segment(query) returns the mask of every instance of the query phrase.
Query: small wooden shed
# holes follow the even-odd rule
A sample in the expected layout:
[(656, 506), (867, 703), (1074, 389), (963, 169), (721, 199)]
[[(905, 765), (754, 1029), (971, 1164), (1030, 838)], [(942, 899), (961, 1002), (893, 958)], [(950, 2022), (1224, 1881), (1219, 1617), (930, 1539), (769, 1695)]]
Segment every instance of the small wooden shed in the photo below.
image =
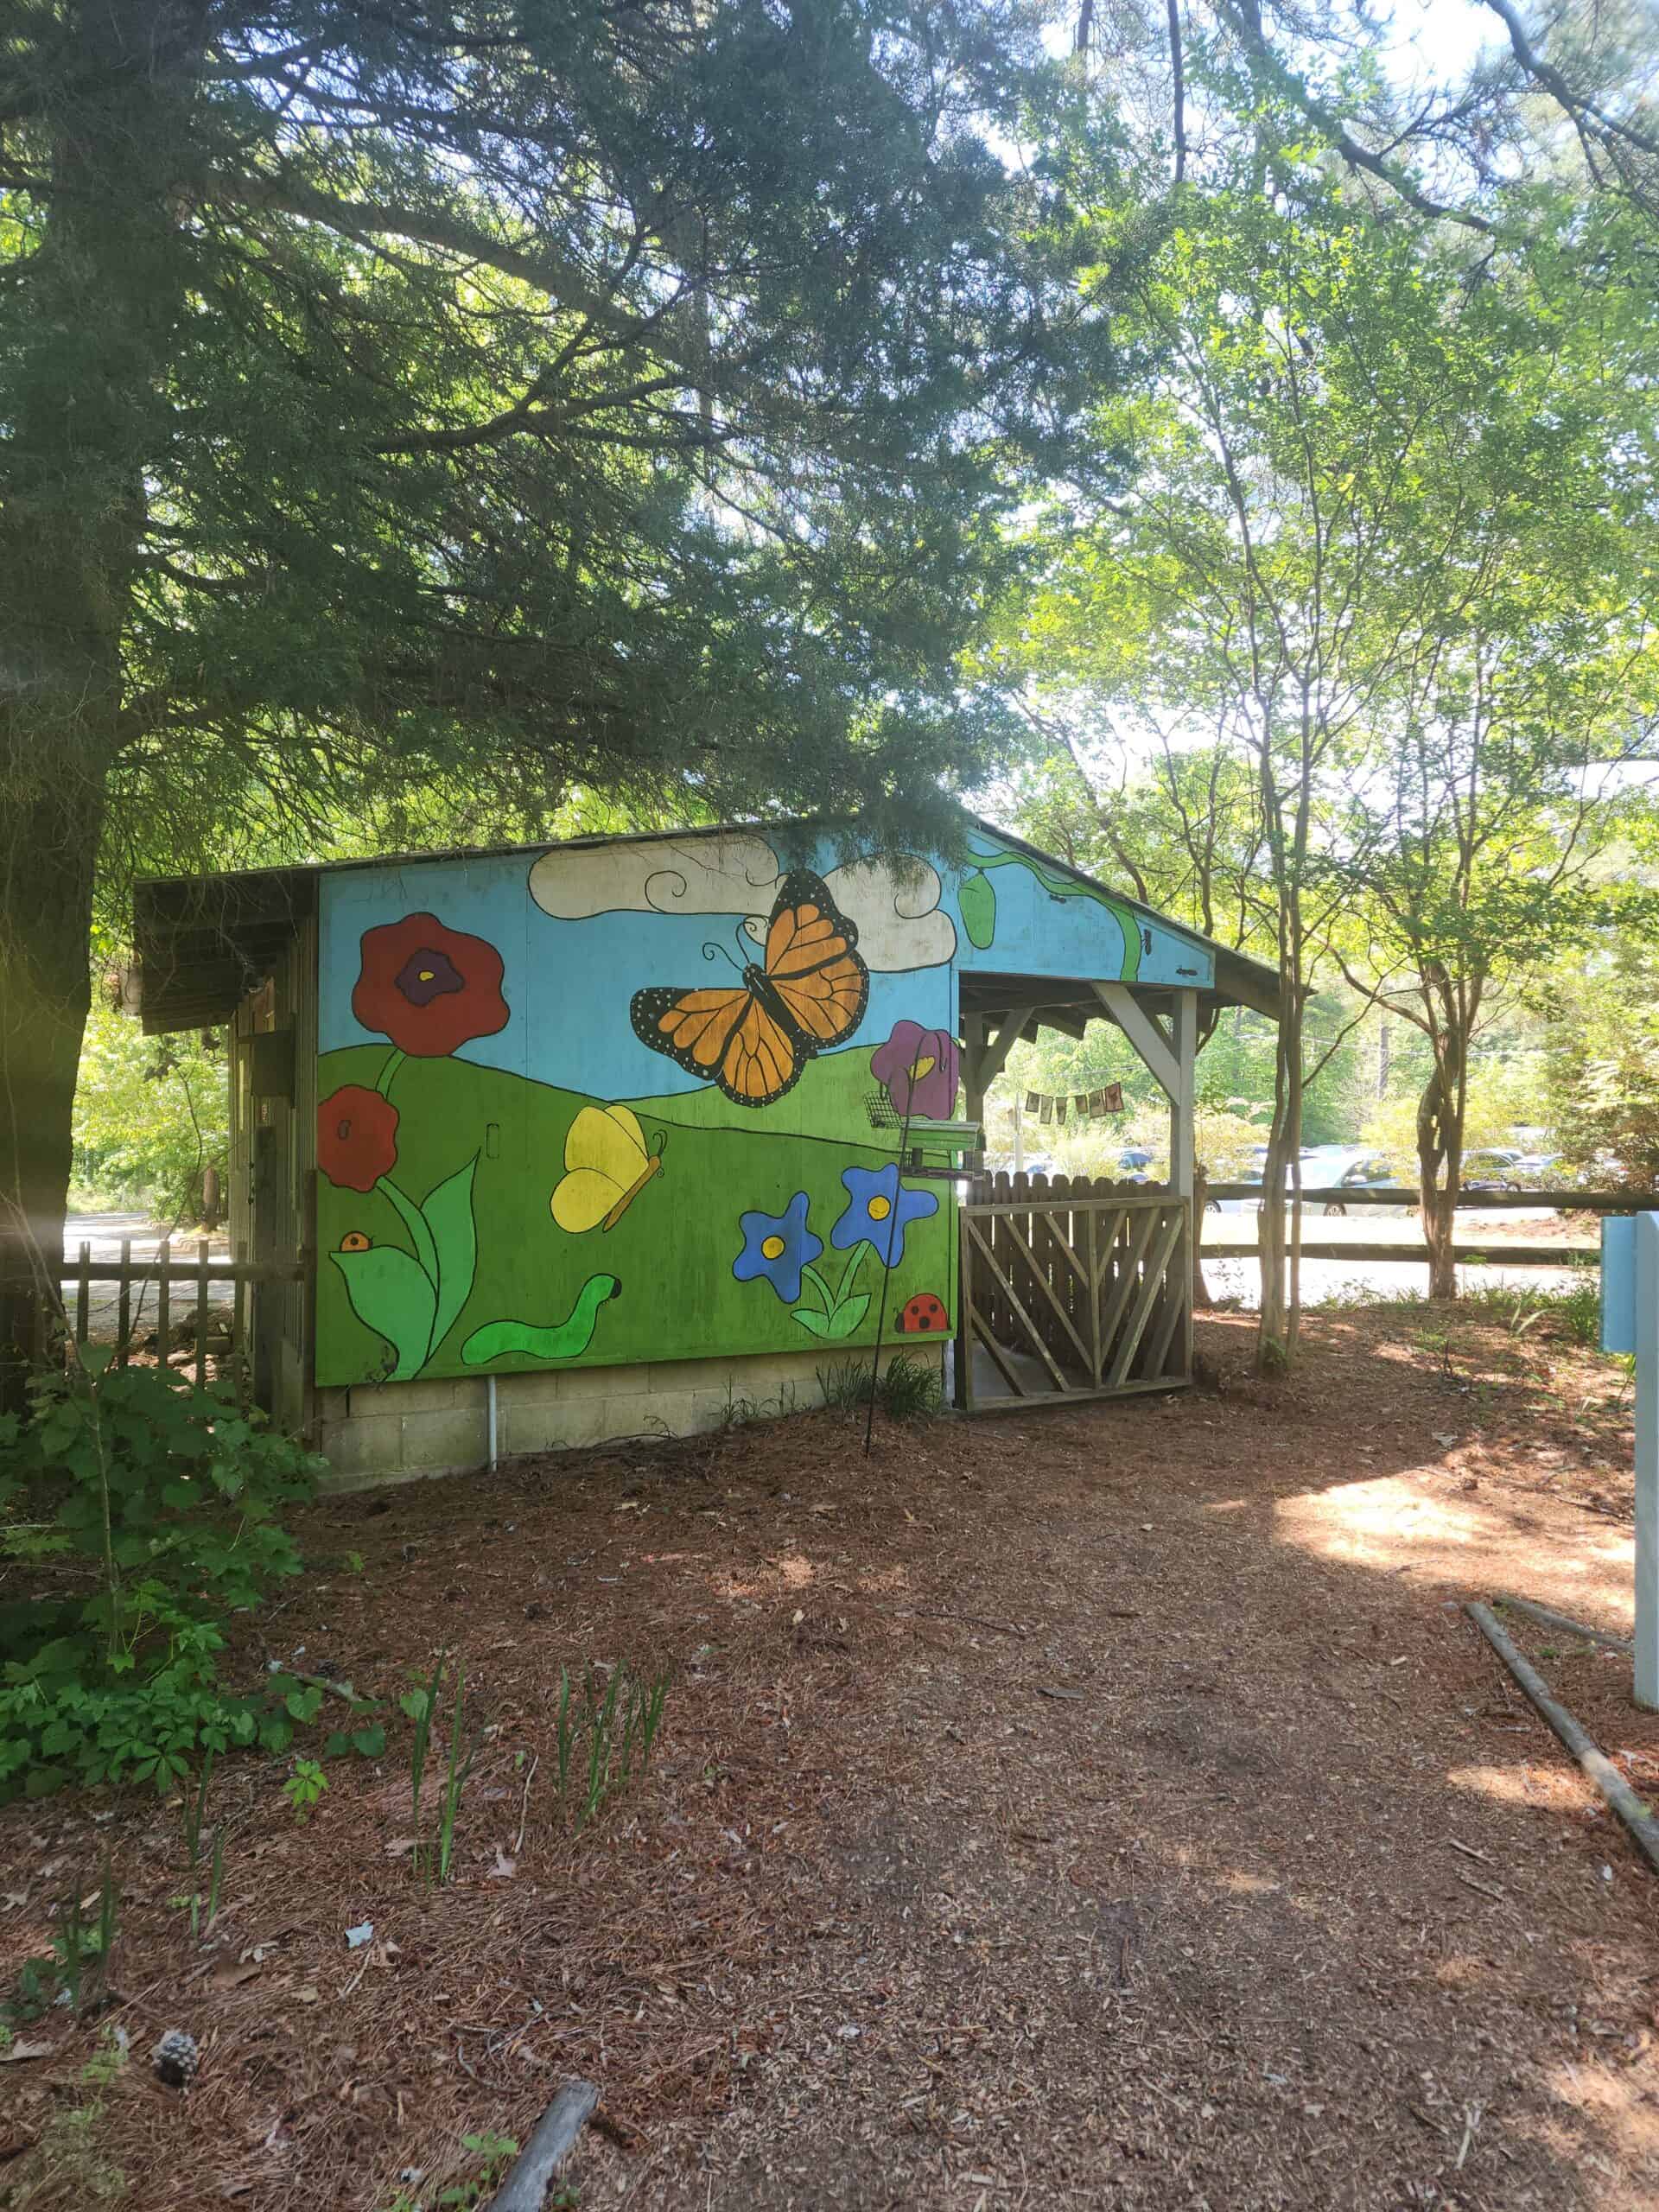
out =
[[(294, 1262), (294, 1281), (257, 1287), (252, 1334), (257, 1390), (280, 1421), (312, 1435), (345, 1484), (474, 1467), (487, 1458), (640, 1433), (685, 1433), (725, 1418), (733, 1402), (815, 1402), (818, 1370), (876, 1344), (953, 1358), (961, 1402), (1177, 1387), (1189, 1374), (1194, 1055), (1216, 1007), (1275, 1010), (1275, 976), (987, 823), (972, 823), (965, 856), (847, 857), (806, 825), (715, 828), (142, 883), (134, 921), (140, 1007), (148, 1030), (231, 1027), (232, 1230), (257, 1261)], [(1115, 1021), (1170, 1098), (1173, 1172), (1168, 1187), (1014, 1197), (969, 1185), (938, 1123), (976, 1119), (1017, 1037)]]

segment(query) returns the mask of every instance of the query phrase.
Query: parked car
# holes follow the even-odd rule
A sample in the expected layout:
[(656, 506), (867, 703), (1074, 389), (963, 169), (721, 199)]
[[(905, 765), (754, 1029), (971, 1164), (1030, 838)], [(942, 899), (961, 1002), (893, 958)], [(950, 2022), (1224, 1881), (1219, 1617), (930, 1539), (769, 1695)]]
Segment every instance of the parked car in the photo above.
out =
[(1521, 1155), (1510, 1164), (1509, 1177), (1514, 1186), (1522, 1188), (1548, 1186), (1556, 1179), (1556, 1172), (1560, 1166), (1562, 1156), (1557, 1153), (1535, 1153)]
[[(1322, 1187), (1330, 1173), (1333, 1179), (1332, 1154), (1339, 1151), (1344, 1158), (1349, 1157), (1349, 1148), (1316, 1147), (1304, 1148), (1300, 1156), (1301, 1166), (1300, 1181), (1303, 1187)], [(1242, 1198), (1210, 1200), (1210, 1210), (1228, 1213), (1244, 1213), (1258, 1211), (1262, 1204), (1259, 1195)], [(1250, 1167), (1236, 1180), (1248, 1185), (1262, 1185), (1267, 1147), (1253, 1147)], [(1287, 1175), (1287, 1188), (1290, 1188), (1290, 1178)]]
[[(1415, 1189), (1397, 1177), (1389, 1162), (1381, 1155), (1370, 1154), (1353, 1160), (1338, 1179), (1338, 1186), (1345, 1189), (1398, 1192), (1402, 1207), (1414, 1210), (1418, 1203)], [(1342, 1201), (1327, 1201), (1324, 1207), (1325, 1215), (1346, 1217), (1349, 1208)], [(1368, 1212), (1379, 1210), (1368, 1206), (1363, 1210)]]
[(1498, 1190), (1523, 1187), (1526, 1179), (1516, 1175), (1516, 1166), (1523, 1155), (1511, 1147), (1479, 1147), (1464, 1153), (1459, 1185), (1465, 1191)]

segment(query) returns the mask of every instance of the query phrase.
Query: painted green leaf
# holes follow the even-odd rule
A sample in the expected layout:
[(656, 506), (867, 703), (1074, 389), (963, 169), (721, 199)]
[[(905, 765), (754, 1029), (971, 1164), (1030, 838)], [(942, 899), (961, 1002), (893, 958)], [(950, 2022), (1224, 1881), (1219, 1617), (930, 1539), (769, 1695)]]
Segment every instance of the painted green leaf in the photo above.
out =
[(389, 1176), (383, 1176), (377, 1186), (396, 1208), (410, 1236), (416, 1264), (435, 1286), (437, 1279), (437, 1254), (425, 1212), (413, 1202)]
[(976, 868), (967, 872), (962, 878), (958, 895), (959, 910), (969, 940), (977, 949), (988, 949), (994, 940), (996, 916), (995, 888), (982, 870)]
[(864, 1319), (871, 1301), (869, 1294), (861, 1294), (854, 1297), (842, 1300), (830, 1318), (825, 1333), (830, 1339), (838, 1340), (849, 1337), (857, 1329)]
[(845, 1339), (859, 1327), (868, 1312), (871, 1301), (869, 1294), (861, 1294), (838, 1300), (828, 1314), (805, 1305), (792, 1310), (792, 1318), (814, 1338), (833, 1341)]
[(374, 1246), (360, 1251), (336, 1251), (329, 1255), (344, 1278), (350, 1304), (359, 1319), (389, 1341), (397, 1357), (390, 1380), (411, 1379), (424, 1363), (431, 1344), (436, 1300), (433, 1285), (414, 1259), (397, 1246)]
[(433, 1351), (438, 1348), (471, 1294), (476, 1270), (477, 1247), (473, 1205), (473, 1187), (477, 1162), (477, 1154), (461, 1169), (433, 1188), (421, 1208), (431, 1236), (436, 1263), (436, 1301), (430, 1342)]

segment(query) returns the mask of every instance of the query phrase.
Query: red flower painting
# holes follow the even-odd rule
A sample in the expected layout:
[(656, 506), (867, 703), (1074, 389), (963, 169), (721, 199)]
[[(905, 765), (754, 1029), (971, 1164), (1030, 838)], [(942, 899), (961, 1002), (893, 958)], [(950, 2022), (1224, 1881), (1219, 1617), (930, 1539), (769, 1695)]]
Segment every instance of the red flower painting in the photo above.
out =
[(402, 1052), (422, 1058), (446, 1057), (472, 1039), (496, 1033), (506, 1026), (510, 1014), (502, 993), (504, 966), (501, 956), (486, 940), (448, 928), (427, 912), (366, 931), (361, 938), (361, 970), (352, 997), (353, 1013), (363, 1027), (385, 1034)]
[(350, 1084), (338, 1089), (320, 1103), (318, 1109), (317, 1158), (322, 1172), (333, 1185), (365, 1193), (397, 1164), (397, 1135), (399, 1119), (398, 1109), (377, 1090)]

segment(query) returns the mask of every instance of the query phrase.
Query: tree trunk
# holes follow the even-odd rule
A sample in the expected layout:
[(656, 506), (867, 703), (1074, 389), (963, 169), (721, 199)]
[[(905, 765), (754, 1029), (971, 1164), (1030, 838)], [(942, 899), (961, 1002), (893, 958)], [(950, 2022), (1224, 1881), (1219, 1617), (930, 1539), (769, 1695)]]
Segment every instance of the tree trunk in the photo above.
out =
[(1301, 991), (1281, 961), (1281, 1020), (1276, 1049), (1274, 1108), (1263, 1168), (1262, 1203), (1258, 1222), (1261, 1293), (1256, 1364), (1260, 1372), (1281, 1370), (1294, 1356), (1299, 1317), (1300, 1219), (1300, 1189), (1294, 1195), (1289, 1188), (1293, 1167), (1300, 1161), (1303, 1100), (1302, 1069), (1303, 1005)]
[(1456, 1265), (1453, 1252), (1456, 1196), (1426, 1185), (1422, 1192), (1422, 1227), (1429, 1259), (1429, 1298), (1433, 1300), (1450, 1300), (1457, 1296)]
[(102, 794), (71, 783), (19, 804), (0, 794), (0, 1410), (20, 1404), (27, 1362), (42, 1348), (41, 1314), (56, 1300), (61, 1274), (62, 1226), (72, 1163), (72, 1116), (81, 1037), (90, 1001), (89, 944), (94, 864), (102, 809)]
[(1465, 1096), (1463, 1070), (1466, 1062), (1466, 1040), (1450, 1033), (1435, 1038), (1436, 1063), (1421, 1095), (1416, 1120), (1422, 1227), (1429, 1260), (1429, 1296), (1432, 1300), (1450, 1300), (1457, 1296), (1456, 1263), (1453, 1256), (1456, 1211), (1459, 1195)]
[(1208, 1202), (1208, 1177), (1206, 1170), (1201, 1166), (1195, 1166), (1192, 1203), (1192, 1303), (1195, 1308), (1208, 1309), (1214, 1304), (1204, 1274), (1202, 1256), (1204, 1230)]
[(52, 111), (53, 161), (45, 225), (34, 237), (30, 310), (0, 359), (0, 607), (4, 608), (5, 653), (0, 670), (0, 1402), (18, 1400), (39, 1298), (58, 1284), (76, 1070), (89, 997), (92, 900), (109, 775), (124, 742), (124, 645), (144, 527), (146, 468), (170, 431), (163, 371), (190, 271), (174, 202), (181, 163), (189, 160), (193, 61), (200, 38), (200, 16), (165, 0), (83, 0), (65, 12), (66, 88)]

